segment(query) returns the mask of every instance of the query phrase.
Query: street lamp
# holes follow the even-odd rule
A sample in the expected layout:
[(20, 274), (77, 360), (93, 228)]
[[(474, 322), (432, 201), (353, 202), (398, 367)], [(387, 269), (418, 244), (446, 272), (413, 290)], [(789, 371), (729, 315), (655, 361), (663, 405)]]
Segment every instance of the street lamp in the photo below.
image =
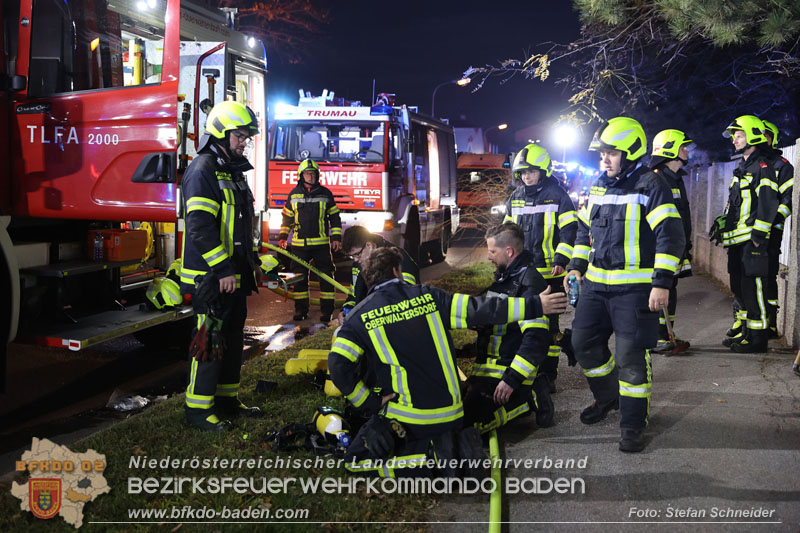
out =
[(456, 84), (460, 86), (465, 86), (471, 82), (471, 78), (462, 78), (457, 80), (451, 80), (441, 83), (434, 88), (432, 95), (431, 112), (431, 116), (435, 116), (435, 97), (438, 89), (446, 85), (452, 84)]
[(487, 136), (488, 132), (494, 129), (504, 130), (508, 127), (508, 123), (502, 123), (496, 126), (492, 126), (484, 130), (483, 135), (484, 145), (484, 149), (485, 153), (490, 153), (490, 149)]
[(566, 147), (573, 145), (577, 137), (577, 131), (574, 126), (568, 123), (566, 123), (559, 126), (555, 132), (555, 139), (558, 145), (562, 146), (562, 163), (566, 163)]

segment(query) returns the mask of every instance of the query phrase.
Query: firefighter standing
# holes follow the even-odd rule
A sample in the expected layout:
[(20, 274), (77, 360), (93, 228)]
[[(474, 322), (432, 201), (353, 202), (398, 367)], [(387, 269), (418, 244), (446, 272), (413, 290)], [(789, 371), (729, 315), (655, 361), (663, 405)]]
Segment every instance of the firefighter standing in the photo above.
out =
[(782, 151), (778, 149), (779, 131), (774, 123), (764, 120), (765, 132), (768, 148), (771, 148), (771, 154), (768, 158), (775, 172), (779, 196), (779, 204), (777, 214), (770, 233), (769, 242), (769, 269), (766, 284), (767, 311), (769, 326), (769, 336), (778, 337), (777, 327), (778, 295), (777, 277), (779, 270), (779, 261), (785, 221), (792, 213), (792, 204), (794, 168), (782, 155)]
[(342, 240), (342, 250), (353, 260), (352, 271), (352, 286), (353, 294), (349, 295), (343, 306), (343, 312), (339, 318), (340, 326), (343, 322), (344, 317), (353, 307), (367, 296), (367, 287), (361, 272), (362, 266), (375, 250), (388, 247), (398, 250), (402, 257), (402, 279), (411, 285), (420, 283), (419, 267), (406, 251), (386, 241), (382, 236), (371, 233), (364, 226), (350, 226), (344, 232)]
[(728, 332), (723, 344), (740, 353), (766, 352), (768, 341), (768, 325), (765, 284), (769, 269), (769, 236), (778, 211), (779, 197), (775, 173), (769, 162), (772, 153), (766, 142), (763, 122), (754, 115), (744, 115), (735, 119), (726, 129), (723, 135), (731, 138), (736, 152), (742, 154), (742, 158), (734, 173), (731, 183), (722, 236), (724, 245), (728, 250), (728, 269), (731, 289), (741, 309), (737, 311), (734, 325)]
[(205, 352), (192, 358), (185, 403), (186, 416), (189, 424), (204, 430), (223, 431), (230, 428), (230, 422), (219, 420), (218, 412), (234, 416), (241, 414), (252, 416), (259, 414), (259, 408), (245, 406), (238, 398), (243, 342), (243, 330), (247, 314), (246, 298), (257, 286), (254, 273), (260, 263), (253, 235), (254, 198), (242, 173), (253, 168), (243, 154), (252, 136), (259, 133), (258, 122), (252, 110), (236, 102), (228, 101), (216, 105), (208, 115), (204, 134), (200, 142), (198, 153), (187, 169), (182, 179), (183, 207), (185, 215), (185, 235), (182, 266), (180, 271), (181, 291), (193, 295), (192, 303), (197, 317), (195, 340), (204, 346), (206, 339), (198, 339), (197, 332), (206, 330), (204, 326), (209, 320), (209, 303), (197, 294), (196, 279), (208, 283), (209, 293), (220, 294), (214, 310), (222, 322), (221, 335), (225, 342), (221, 360), (210, 360)]
[[(535, 144), (528, 144), (516, 155), (512, 168), (514, 177), (522, 182), (506, 202), (506, 221), (514, 222), (521, 227), (525, 235), (525, 249), (531, 253), (538, 271), (549, 283), (553, 291), (562, 291), (565, 269), (572, 256), (577, 227), (577, 215), (571, 198), (552, 176), (551, 161), (546, 150)], [(539, 371), (541, 379), (546, 379), (551, 392), (555, 392), (555, 382), (558, 372), (559, 355), (563, 348), (571, 356), (571, 346), (569, 338), (561, 339), (558, 314), (549, 317), (550, 329), (552, 338), (548, 353), (549, 358), (541, 364)]]
[[(554, 409), (547, 381), (535, 380), (537, 371), (547, 359), (551, 338), (548, 315), (507, 324), (480, 327), (477, 341), (478, 355), (470, 381), (471, 387), (465, 398), (465, 425), (474, 425), (483, 433), (492, 430), (534, 410), (538, 427), (549, 427), (553, 424)], [(489, 230), (487, 237), (488, 260), (496, 266), (494, 283), (488, 289), (487, 296), (514, 297), (533, 297), (539, 294), (543, 307), (549, 307), (549, 299), (563, 301), (566, 297), (563, 292), (553, 292), (538, 270), (532, 254), (524, 248), (525, 235), (517, 224), (506, 223)]]
[[(449, 330), (484, 324), (513, 322), (542, 316), (539, 298), (483, 298), (457, 294), (451, 295), (433, 287), (407, 284), (402, 280), (400, 268), (402, 257), (396, 250), (387, 247), (373, 251), (362, 272), (370, 293), (348, 315), (332, 346), (328, 362), (332, 380), (354, 407), (372, 416), (351, 442), (347, 459), (347, 469), (357, 472), (373, 472), (385, 477), (413, 473), (400, 468), (425, 464), (430, 444), (439, 459), (469, 458), (470, 451), (482, 452), (480, 441), (464, 437), (477, 434), (474, 429), (462, 431), (464, 410), (453, 344)], [(367, 388), (359, 378), (358, 365), (364, 357), (376, 375), (379, 392)], [(390, 455), (407, 462), (394, 465), (376, 465), (372, 460), (387, 459)], [(465, 441), (473, 446), (458, 446)], [(565, 300), (559, 305), (563, 311)]]
[[(305, 261), (313, 260), (316, 268), (333, 278), (334, 268), (331, 252), (340, 250), (342, 233), (339, 209), (330, 190), (319, 183), (320, 173), (318, 165), (312, 159), (306, 159), (298, 166), (298, 184), (290, 193), (282, 212), (283, 220), (279, 236), (279, 246), (286, 248), (290, 230), (293, 225), (291, 252), (299, 258)], [(309, 304), (308, 279), (305, 275), (295, 287), (295, 322), (308, 318)], [(321, 321), (325, 323), (329, 322), (334, 309), (334, 290), (330, 282), (320, 278), (320, 295)]]
[[(680, 215), (683, 224), (686, 246), (680, 257), (680, 263), (674, 277), (669, 293), (668, 313), (670, 322), (674, 325), (677, 302), (677, 286), (679, 278), (691, 276), (692, 225), (690, 208), (687, 194), (683, 179), (686, 174), (682, 167), (688, 164), (688, 152), (694, 147), (693, 142), (681, 131), (673, 129), (660, 131), (654, 138), (653, 144), (652, 158), (649, 165), (653, 172), (664, 177), (671, 188), (673, 201)], [(684, 351), (690, 346), (687, 341), (675, 337), (675, 345), (670, 341), (666, 319), (662, 314), (659, 318), (660, 327), (658, 345), (651, 351), (658, 352), (668, 352), (676, 348), (680, 351)]]
[[(649, 351), (657, 342), (660, 310), (667, 305), (674, 275), (685, 247), (684, 231), (668, 185), (663, 178), (649, 171), (640, 161), (646, 150), (646, 139), (642, 127), (636, 120), (626, 117), (617, 117), (602, 125), (596, 132), (588, 149), (600, 152), (604, 173), (593, 183), (587, 205), (579, 214), (579, 225), (568, 278), (572, 275), (583, 284), (573, 323), (572, 338), (575, 355), (582, 367), (595, 401), (580, 414), (582, 423), (591, 424), (602, 421), (610, 410), (619, 408), (621, 433), (619, 449), (625, 452), (639, 452), (645, 448), (644, 430), (647, 426), (652, 383), (652, 371)], [(616, 356), (611, 353), (607, 343), (613, 332), (616, 338)]]

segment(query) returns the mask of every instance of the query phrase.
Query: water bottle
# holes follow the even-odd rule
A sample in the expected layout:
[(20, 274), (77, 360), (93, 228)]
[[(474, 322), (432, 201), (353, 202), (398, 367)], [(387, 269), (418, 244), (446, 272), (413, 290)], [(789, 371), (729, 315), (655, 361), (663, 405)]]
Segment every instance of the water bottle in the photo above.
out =
[(349, 307), (345, 308), (343, 308), (342, 311), (343, 316), (346, 317), (349, 313), (351, 310), (351, 308)]
[(104, 261), (104, 242), (102, 234), (98, 231), (95, 236), (93, 242), (93, 260), (98, 261)]
[(570, 275), (568, 282), (569, 291), (568, 294), (568, 302), (571, 306), (575, 307), (579, 299), (580, 287), (579, 283), (575, 275)]

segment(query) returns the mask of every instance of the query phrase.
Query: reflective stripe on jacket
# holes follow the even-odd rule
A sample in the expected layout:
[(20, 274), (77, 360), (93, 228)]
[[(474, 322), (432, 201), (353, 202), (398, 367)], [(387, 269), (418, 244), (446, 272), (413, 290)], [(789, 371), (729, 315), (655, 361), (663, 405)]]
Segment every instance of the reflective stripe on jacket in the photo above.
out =
[(287, 239), (290, 231), (293, 227), (292, 246), (311, 246), (328, 245), (331, 240), (340, 241), (342, 233), (340, 215), (332, 193), (328, 188), (317, 184), (312, 187), (311, 191), (307, 192), (303, 183), (299, 183), (290, 193), (282, 212), (283, 218), (279, 236), (281, 240)]
[(745, 161), (743, 157), (734, 172), (729, 189), (728, 204), (726, 208), (726, 222), (722, 234), (724, 247), (745, 243), (750, 240), (763, 244), (767, 242), (772, 224), (778, 212), (779, 200), (779, 190), (774, 170), (767, 160), (769, 154), (758, 147)]
[(608, 290), (625, 290), (632, 285), (651, 284), (656, 287), (670, 288), (685, 247), (684, 229), (669, 186), (664, 179), (643, 166), (636, 166), (623, 173), (619, 179), (608, 178), (604, 172), (591, 188), (587, 203), (580, 212), (575, 248), (569, 269), (576, 269), (585, 274), (586, 280)]

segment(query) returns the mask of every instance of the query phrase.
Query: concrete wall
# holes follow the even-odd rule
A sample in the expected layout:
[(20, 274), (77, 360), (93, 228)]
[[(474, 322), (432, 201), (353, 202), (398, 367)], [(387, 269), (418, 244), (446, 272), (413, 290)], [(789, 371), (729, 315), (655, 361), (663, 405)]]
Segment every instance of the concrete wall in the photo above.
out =
[[(692, 211), (693, 229), (693, 269), (709, 273), (714, 278), (729, 287), (729, 280), (727, 270), (727, 251), (721, 246), (716, 246), (708, 240), (708, 231), (717, 215), (722, 214), (727, 200), (730, 181), (737, 162), (728, 162), (705, 165), (690, 169), (685, 181)], [(786, 343), (796, 348), (800, 342), (800, 312), (797, 308), (800, 303), (800, 274), (797, 269), (800, 258), (800, 224), (791, 224), (791, 231), (784, 235), (783, 252), (780, 259), (782, 265), (778, 280), (780, 310), (778, 316), (778, 329), (785, 337)], [(800, 177), (800, 138), (795, 144), (784, 150), (786, 156), (794, 166), (796, 182)], [(800, 189), (794, 187), (793, 212), (798, 212)]]

